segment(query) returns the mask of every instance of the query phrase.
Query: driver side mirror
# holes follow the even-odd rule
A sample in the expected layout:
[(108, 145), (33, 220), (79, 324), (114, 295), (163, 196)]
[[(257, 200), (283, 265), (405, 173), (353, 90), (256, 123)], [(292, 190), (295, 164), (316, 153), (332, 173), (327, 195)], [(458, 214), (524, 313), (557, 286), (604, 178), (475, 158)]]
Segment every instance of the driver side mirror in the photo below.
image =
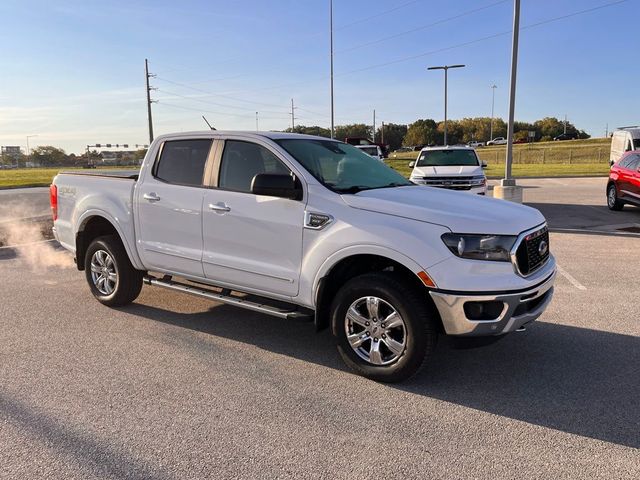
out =
[(486, 162), (482, 162), (481, 164), (481, 168), (486, 169), (488, 166)]
[(251, 185), (251, 193), (257, 195), (261, 195), (284, 198), (295, 200), (301, 200), (303, 196), (303, 192), (302, 187), (299, 181), (289, 174), (270, 174), (262, 173), (254, 176)]
[(412, 168), (415, 166), (415, 161), (412, 161), (409, 163), (409, 167)]

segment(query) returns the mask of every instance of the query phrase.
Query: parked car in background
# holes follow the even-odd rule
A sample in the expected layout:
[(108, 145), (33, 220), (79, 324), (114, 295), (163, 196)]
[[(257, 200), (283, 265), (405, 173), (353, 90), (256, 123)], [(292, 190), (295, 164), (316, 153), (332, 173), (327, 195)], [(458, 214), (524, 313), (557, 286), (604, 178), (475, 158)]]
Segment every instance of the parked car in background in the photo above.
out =
[(612, 165), (620, 159), (627, 152), (635, 150), (640, 150), (640, 127), (635, 126), (633, 127), (622, 127), (614, 131), (612, 135), (610, 158), (610, 165)]
[(607, 186), (607, 204), (610, 210), (620, 211), (626, 203), (630, 203), (640, 206), (640, 150), (625, 153), (620, 160), (613, 165), (610, 171), (609, 180)]
[(384, 155), (382, 149), (377, 145), (356, 145), (354, 146), (370, 156), (380, 161), (384, 161)]
[(464, 146), (447, 146), (445, 147), (429, 147), (422, 149), (416, 162), (410, 162), (409, 166), (414, 168), (409, 179), (416, 184), (462, 191), (485, 196), (487, 188), (487, 182), (483, 169), (485, 165), (481, 162), (474, 149)]
[(485, 143), (484, 142), (476, 141), (469, 141), (466, 145), (469, 147), (473, 148), (484, 147), (485, 145)]
[(577, 139), (577, 135), (574, 133), (564, 133), (554, 137), (554, 141), (561, 141), (572, 140)]
[(507, 140), (503, 137), (497, 137), (493, 139), (486, 142), (487, 147), (488, 146), (493, 145), (503, 145), (507, 144)]

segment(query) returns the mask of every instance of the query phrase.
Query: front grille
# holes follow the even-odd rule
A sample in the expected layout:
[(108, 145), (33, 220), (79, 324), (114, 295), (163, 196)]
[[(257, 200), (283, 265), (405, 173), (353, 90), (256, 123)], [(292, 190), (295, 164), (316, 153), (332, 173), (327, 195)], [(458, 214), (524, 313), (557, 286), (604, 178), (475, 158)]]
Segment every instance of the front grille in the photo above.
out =
[(540, 268), (546, 262), (550, 255), (549, 242), (549, 237), (548, 228), (545, 226), (538, 230), (525, 236), (522, 240), (516, 251), (516, 260), (518, 269), (521, 274), (525, 276), (531, 274)]
[(430, 177), (426, 176), (421, 178), (424, 185), (455, 190), (469, 190), (475, 187), (481, 187), (484, 183), (484, 177), (464, 176), (440, 176)]

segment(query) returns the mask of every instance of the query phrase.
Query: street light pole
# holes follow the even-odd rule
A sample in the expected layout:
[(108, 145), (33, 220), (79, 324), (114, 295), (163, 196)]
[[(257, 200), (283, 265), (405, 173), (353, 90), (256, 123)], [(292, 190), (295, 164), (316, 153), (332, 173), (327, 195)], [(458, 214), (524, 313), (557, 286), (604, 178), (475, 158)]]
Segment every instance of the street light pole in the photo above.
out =
[(497, 87), (495, 84), (491, 86), (492, 92), (492, 100), (491, 115), (490, 132), (490, 136), (489, 140), (493, 140), (493, 134), (494, 116), (494, 112), (495, 94), (495, 90)]
[(509, 111), (507, 140), (505, 178), (502, 183), (507, 186), (515, 186), (515, 181), (512, 177), (513, 143), (516, 85), (518, 52), (519, 30), (520, 8), (520, 0), (514, 0), (513, 34), (512, 43), (511, 75), (510, 82), (510, 90)]
[(457, 65), (448, 65), (442, 66), (428, 67), (428, 70), (444, 70), (445, 75), (444, 90), (444, 143), (445, 147), (448, 144), (447, 139), (447, 110), (448, 104), (447, 100), (448, 94), (448, 70), (454, 68), (462, 68), (466, 65), (459, 64)]
[[(27, 162), (30, 162), (30, 151), (29, 142), (29, 138), (37, 137), (38, 135), (39, 134), (35, 134), (31, 135), (27, 135), (26, 137), (27, 151)], [(16, 161), (17, 163), (17, 160)]]
[(334, 93), (333, 52), (333, 2), (334, 1), (330, 0), (330, 93), (331, 115), (331, 121), (330, 136), (333, 140), (334, 136)]

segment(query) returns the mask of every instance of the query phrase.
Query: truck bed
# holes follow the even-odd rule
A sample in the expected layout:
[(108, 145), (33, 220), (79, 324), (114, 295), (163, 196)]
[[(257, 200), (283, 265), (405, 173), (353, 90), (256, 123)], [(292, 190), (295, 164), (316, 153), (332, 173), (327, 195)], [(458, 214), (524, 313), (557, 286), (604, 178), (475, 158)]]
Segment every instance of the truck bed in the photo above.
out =
[(99, 177), (103, 177), (116, 178), (137, 180), (139, 176), (139, 171), (135, 170), (109, 170), (87, 171), (82, 171), (73, 170), (69, 171), (64, 171), (60, 172), (61, 174), (70, 175), (92, 176)]

